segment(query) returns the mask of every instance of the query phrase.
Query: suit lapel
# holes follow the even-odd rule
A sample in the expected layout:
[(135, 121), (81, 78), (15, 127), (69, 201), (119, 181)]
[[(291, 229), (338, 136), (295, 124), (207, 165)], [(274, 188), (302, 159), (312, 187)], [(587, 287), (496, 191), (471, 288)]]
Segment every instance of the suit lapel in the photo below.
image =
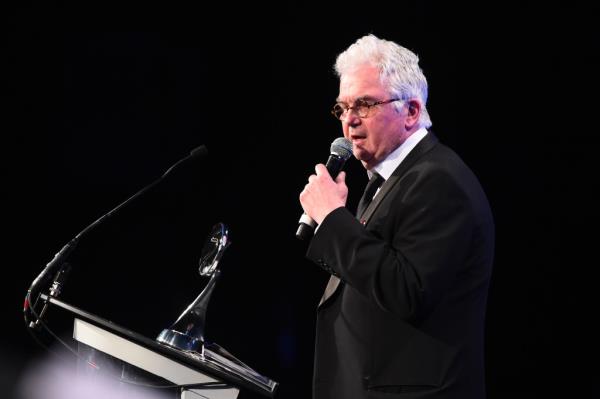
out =
[[(438, 141), (435, 135), (430, 131), (417, 145), (400, 164), (388, 179), (384, 182), (376, 196), (371, 202), (362, 215), (357, 215), (358, 220), (364, 225), (366, 225), (382, 201), (386, 196), (413, 164), (425, 154), (435, 147)], [(317, 309), (321, 307), (325, 302), (332, 298), (333, 295), (343, 283), (338, 277), (331, 275)]]
[(403, 176), (414, 164), (418, 160), (426, 153), (430, 151), (435, 146), (438, 141), (436, 137), (430, 131), (417, 145), (400, 164), (388, 179), (383, 184), (379, 192), (371, 202), (359, 219), (362, 224), (366, 225), (377, 209), (379, 205), (387, 195)]

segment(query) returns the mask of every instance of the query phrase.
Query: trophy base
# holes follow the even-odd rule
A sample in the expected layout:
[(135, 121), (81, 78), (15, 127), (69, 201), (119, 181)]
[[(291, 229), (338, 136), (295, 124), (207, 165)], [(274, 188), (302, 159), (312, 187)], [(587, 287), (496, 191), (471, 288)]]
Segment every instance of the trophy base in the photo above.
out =
[(165, 329), (157, 336), (156, 341), (162, 344), (184, 351), (192, 351), (202, 353), (203, 343), (201, 339), (190, 336), (171, 329)]

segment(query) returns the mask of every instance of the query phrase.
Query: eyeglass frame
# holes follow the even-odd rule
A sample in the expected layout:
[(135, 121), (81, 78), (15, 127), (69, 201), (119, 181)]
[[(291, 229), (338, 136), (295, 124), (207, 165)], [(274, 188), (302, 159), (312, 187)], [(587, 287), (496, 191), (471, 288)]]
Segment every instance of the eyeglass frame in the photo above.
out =
[(357, 106), (356, 102), (360, 101), (366, 103), (361, 105), (362, 107), (366, 107), (366, 112), (364, 116), (361, 116), (360, 112), (356, 112), (359, 118), (368, 118), (371, 112), (371, 108), (376, 107), (374, 106), (382, 105), (397, 101), (404, 101), (400, 98), (394, 98), (386, 100), (371, 102), (364, 99), (360, 98), (355, 101), (355, 103), (353, 106), (345, 108), (338, 118), (335, 112), (335, 109), (338, 105), (343, 108), (340, 102), (336, 102), (330, 112), (338, 120), (342, 121), (346, 118), (342, 118), (342, 115), (346, 114), (347, 116), (348, 111), (352, 110), (356, 110), (356, 106)]

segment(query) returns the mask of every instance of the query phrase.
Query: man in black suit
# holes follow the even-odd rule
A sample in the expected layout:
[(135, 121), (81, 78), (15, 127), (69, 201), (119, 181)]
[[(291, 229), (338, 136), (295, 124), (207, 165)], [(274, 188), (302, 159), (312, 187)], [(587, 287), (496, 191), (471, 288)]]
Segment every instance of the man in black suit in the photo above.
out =
[(494, 249), (494, 224), (488, 201), (475, 175), (452, 150), (440, 143), (429, 129), (431, 122), (426, 108), (427, 83), (414, 53), (392, 42), (369, 35), (360, 39), (338, 57), (335, 67), (340, 80), (340, 93), (332, 113), (341, 121), (344, 136), (352, 142), (354, 155), (365, 167), (370, 178), (355, 218), (345, 207), (348, 190), (343, 172), (333, 181), (324, 165), (319, 164), (299, 197), (306, 214), (319, 224), (306, 256), (332, 274), (318, 309), (313, 389), (313, 399), (441, 398), (480, 399), (485, 397), (484, 370), (484, 317)]

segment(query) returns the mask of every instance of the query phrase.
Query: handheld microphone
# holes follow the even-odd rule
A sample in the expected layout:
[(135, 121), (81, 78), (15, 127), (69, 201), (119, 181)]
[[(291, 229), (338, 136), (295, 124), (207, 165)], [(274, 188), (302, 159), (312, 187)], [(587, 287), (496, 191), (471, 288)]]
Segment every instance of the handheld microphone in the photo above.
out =
[[(24, 310), (26, 322), (28, 321), (28, 313), (35, 305), (42, 286), (46, 285), (51, 279), (53, 275), (61, 275), (63, 266), (70, 253), (75, 249), (80, 239), (90, 231), (110, 217), (126, 205), (142, 195), (161, 182), (175, 169), (188, 162), (203, 158), (207, 155), (207, 149), (203, 144), (191, 151), (189, 155), (181, 159), (169, 168), (162, 176), (133, 195), (86, 227), (63, 247), (45, 267), (32, 283), (27, 292), (24, 305)], [(57, 296), (60, 290), (56, 291)]]
[[(332, 143), (330, 149), (330, 155), (325, 166), (333, 180), (335, 179), (344, 166), (346, 161), (352, 154), (352, 145), (350, 141), (343, 137), (337, 137)], [(314, 229), (316, 226), (316, 222), (305, 213), (303, 213), (299, 221), (299, 226), (295, 236), (299, 239), (305, 240), (314, 234)]]

